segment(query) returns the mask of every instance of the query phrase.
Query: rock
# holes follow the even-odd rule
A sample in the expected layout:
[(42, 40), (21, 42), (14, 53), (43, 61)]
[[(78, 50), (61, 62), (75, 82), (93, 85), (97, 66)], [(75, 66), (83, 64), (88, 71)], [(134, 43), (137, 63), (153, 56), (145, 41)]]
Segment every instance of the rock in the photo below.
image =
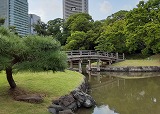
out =
[[(71, 94), (69, 95), (63, 96), (59, 98), (60, 99), (52, 102), (54, 103), (55, 101), (55, 103), (60, 105), (57, 107), (62, 107), (59, 109), (63, 109), (64, 110), (65, 109), (70, 109), (74, 111), (77, 110), (77, 106), (76, 101)], [(56, 109), (58, 108), (54, 107), (58, 105), (53, 104), (49, 107), (53, 107)], [(58, 110), (58, 111), (62, 111), (62, 110)]]
[(120, 72), (118, 71), (125, 72), (160, 72), (160, 67), (158, 66), (136, 66), (138, 67), (133, 66), (121, 67), (109, 67), (111, 66), (104, 68), (104, 71), (113, 71)]
[(83, 103), (83, 105), (84, 107), (89, 108), (93, 106), (92, 102), (88, 99)]
[(63, 110), (64, 108), (63, 107), (59, 105), (52, 104), (48, 107), (51, 108), (53, 108), (58, 112)]
[(82, 107), (81, 106), (81, 104), (78, 100), (76, 103), (78, 108)]
[(74, 102), (75, 102), (75, 100), (72, 95), (67, 95), (60, 98), (60, 103), (58, 103), (62, 106), (66, 107), (70, 105)]
[(85, 96), (84, 92), (77, 89), (78, 90), (75, 90), (72, 92), (71, 93), (76, 100), (79, 101), (80, 104), (83, 104), (84, 103), (86, 99), (85, 100)]
[(34, 95), (22, 95), (15, 97), (15, 100), (20, 101), (22, 101), (32, 103), (42, 103), (43, 102), (43, 98), (39, 95), (38, 95), (32, 94)]
[(59, 105), (59, 101), (60, 103), (59, 99), (55, 99), (57, 100), (53, 100), (52, 103), (53, 104)]
[(85, 103), (84, 101), (83, 105), (85, 108), (89, 108), (95, 105), (95, 101), (90, 95), (86, 94), (85, 93), (86, 98)]
[(71, 111), (73, 110), (63, 110), (65, 111), (60, 111), (59, 114), (76, 114)]
[(77, 100), (77, 106), (80, 107), (81, 105), (87, 108), (91, 107), (95, 105), (95, 102), (93, 98), (89, 95), (78, 89), (72, 92), (73, 97)]
[(55, 108), (48, 108), (48, 111), (53, 114), (58, 114)]
[(66, 107), (66, 109), (70, 109), (74, 111), (75, 111), (77, 110), (77, 106), (76, 102), (73, 102), (73, 103)]

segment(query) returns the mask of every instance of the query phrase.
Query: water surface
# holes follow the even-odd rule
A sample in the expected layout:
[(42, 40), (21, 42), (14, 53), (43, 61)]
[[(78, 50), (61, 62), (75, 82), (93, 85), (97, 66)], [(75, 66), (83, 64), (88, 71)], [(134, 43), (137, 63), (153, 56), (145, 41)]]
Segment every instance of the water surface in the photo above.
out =
[(82, 109), (77, 112), (77, 114), (160, 114), (160, 73), (111, 73), (107, 72), (109, 73), (89, 73), (89, 75), (86, 75), (91, 87), (90, 94), (96, 101), (96, 106), (91, 109)]

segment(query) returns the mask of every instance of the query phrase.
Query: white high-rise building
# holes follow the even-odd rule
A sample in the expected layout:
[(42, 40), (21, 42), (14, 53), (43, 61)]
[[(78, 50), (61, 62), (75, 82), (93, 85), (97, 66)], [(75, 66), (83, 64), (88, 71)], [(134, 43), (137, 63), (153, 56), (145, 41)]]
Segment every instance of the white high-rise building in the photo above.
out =
[(11, 26), (15, 26), (17, 31), (19, 35), (27, 35), (28, 33), (28, 1), (26, 0), (0, 0), (0, 18), (5, 18), (5, 24), (3, 24), (7, 27)]
[(29, 17), (29, 26), (27, 27), (29, 27), (28, 31), (29, 29), (29, 34), (36, 34), (36, 31), (35, 33), (33, 25), (39, 23), (37, 22), (41, 20), (40, 17), (34, 14), (30, 14), (28, 15)]
[(80, 12), (84, 13), (88, 13), (88, 0), (63, 0), (63, 18), (66, 19), (71, 15), (75, 13), (80, 13)]

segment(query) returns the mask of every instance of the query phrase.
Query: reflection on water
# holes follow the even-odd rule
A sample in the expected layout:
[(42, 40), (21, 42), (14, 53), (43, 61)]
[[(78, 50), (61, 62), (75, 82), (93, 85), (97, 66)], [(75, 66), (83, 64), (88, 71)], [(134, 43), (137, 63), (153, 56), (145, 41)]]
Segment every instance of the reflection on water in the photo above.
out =
[(95, 108), (91, 109), (83, 109), (78, 111), (77, 114), (160, 114), (160, 73), (130, 73), (132, 74), (126, 73), (97, 73), (93, 73), (89, 72), (89, 75), (86, 75), (90, 84), (91, 88), (90, 92), (91, 96), (95, 99), (97, 104)]
[(93, 113), (94, 114), (119, 114), (117, 113), (113, 110), (109, 109), (109, 108), (108, 104), (107, 106), (105, 105), (103, 105), (99, 107), (95, 107)]

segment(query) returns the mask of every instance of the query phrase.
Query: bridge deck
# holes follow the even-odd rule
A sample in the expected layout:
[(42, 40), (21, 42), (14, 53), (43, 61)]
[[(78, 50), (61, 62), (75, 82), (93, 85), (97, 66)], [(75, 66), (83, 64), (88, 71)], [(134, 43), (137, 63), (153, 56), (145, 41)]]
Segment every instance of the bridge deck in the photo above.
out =
[(76, 61), (77, 62), (78, 60), (79, 72), (82, 72), (82, 65), (81, 65), (83, 60), (88, 60), (88, 70), (91, 70), (91, 60), (97, 60), (97, 71), (100, 71), (100, 61), (104, 61), (110, 63), (108, 64), (113, 64), (111, 63), (116, 62), (124, 60), (124, 54), (121, 55), (117, 53), (111, 53), (99, 51), (85, 50), (75, 50), (71, 51), (66, 51), (68, 59), (68, 61), (70, 64), (70, 69), (74, 70), (72, 69), (74, 69), (73, 66), (73, 61)]
[(99, 59), (105, 61), (111, 60), (114, 61), (123, 60), (124, 58), (124, 54), (121, 55), (117, 53), (111, 53), (99, 51), (84, 50), (75, 50), (73, 51), (66, 51), (66, 52), (68, 56), (68, 61), (71, 60), (78, 60), (82, 59), (80, 60), (88, 59), (95, 60)]

